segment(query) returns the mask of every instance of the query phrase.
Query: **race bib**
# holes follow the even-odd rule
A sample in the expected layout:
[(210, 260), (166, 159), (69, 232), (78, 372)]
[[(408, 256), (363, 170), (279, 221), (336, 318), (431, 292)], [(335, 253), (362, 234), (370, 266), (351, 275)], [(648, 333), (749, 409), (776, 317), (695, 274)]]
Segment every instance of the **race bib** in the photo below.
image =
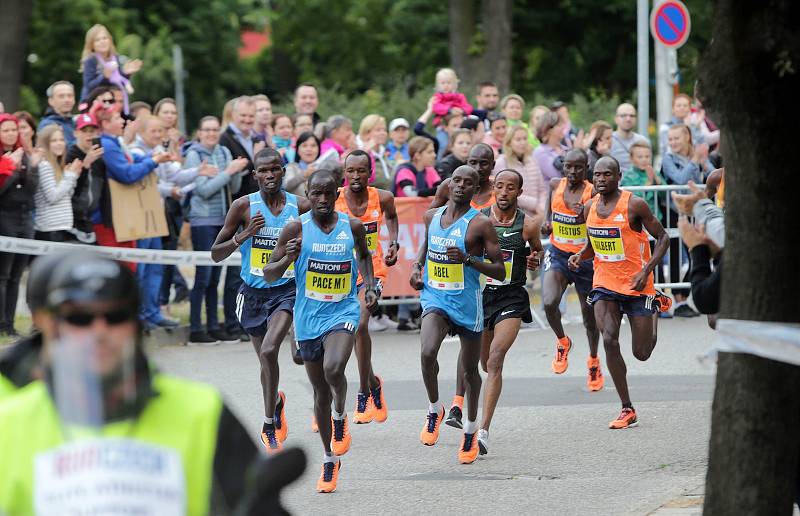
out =
[(564, 244), (585, 246), (587, 236), (586, 229), (586, 225), (578, 222), (578, 216), (552, 212), (552, 237), (555, 242)]
[(438, 290), (462, 290), (464, 287), (464, 264), (451, 261), (448, 257), (446, 253), (441, 253), (435, 252), (429, 249), (427, 255), (428, 286)]
[(512, 250), (501, 250), (505, 271), (506, 276), (504, 281), (499, 281), (490, 277), (486, 276), (486, 284), (496, 286), (507, 285), (510, 283), (511, 279), (514, 251)]
[(625, 253), (620, 229), (611, 227), (596, 228), (588, 227), (588, 235), (590, 240), (596, 257), (601, 261), (612, 262), (625, 261)]
[[(257, 235), (251, 238), (250, 265), (250, 273), (259, 276), (263, 276), (263, 267), (269, 262), (271, 255), (275, 248), (277, 243), (277, 237), (261, 236)], [(284, 273), (282, 278), (295, 278), (295, 270), (293, 262)]]
[(378, 230), (378, 222), (376, 221), (368, 222), (363, 224), (366, 231), (366, 242), (369, 250), (373, 255), (377, 248), (379, 239)]
[(36, 456), (34, 460), (34, 508), (37, 515), (182, 515), (186, 514), (186, 493), (184, 472), (180, 455), (174, 450), (130, 439), (114, 438), (85, 440), (66, 444)]
[(324, 302), (338, 302), (345, 298), (351, 291), (352, 271), (352, 264), (351, 260), (339, 261), (325, 261), (309, 258), (305, 284), (305, 297)]

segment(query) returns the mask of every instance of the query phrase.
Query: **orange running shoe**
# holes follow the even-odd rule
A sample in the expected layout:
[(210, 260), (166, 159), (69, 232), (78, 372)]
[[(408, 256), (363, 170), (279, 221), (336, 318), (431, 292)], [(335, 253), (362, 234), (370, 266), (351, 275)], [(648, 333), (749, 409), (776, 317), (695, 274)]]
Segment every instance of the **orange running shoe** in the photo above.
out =
[(357, 392), (357, 401), (353, 419), (354, 424), (367, 424), (373, 421), (374, 417), (374, 407), (369, 394), (365, 394), (361, 392)]
[(479, 448), (476, 433), (469, 434), (465, 433), (463, 436), (461, 445), (458, 452), (458, 459), (461, 464), (471, 464), (477, 459), (479, 452)]
[(375, 422), (382, 423), (386, 421), (388, 417), (388, 410), (383, 393), (383, 384), (382, 380), (379, 376), (375, 376), (379, 383), (379, 387), (371, 389), (371, 401), (373, 408), (373, 417)]
[(568, 336), (563, 339), (558, 339), (556, 355), (551, 364), (552, 371), (557, 374), (563, 374), (568, 369), (568, 354), (571, 349), (572, 345), (571, 339)]
[(438, 441), (441, 423), (445, 415), (444, 407), (439, 414), (433, 413), (427, 413), (427, 421), (420, 434), (420, 438), (422, 443), (427, 446), (433, 446)]
[(317, 433), (320, 431), (319, 430), (315, 415), (312, 414), (311, 430), (313, 433)]
[(341, 468), (341, 461), (337, 460), (336, 462), (325, 462), (323, 463), (321, 475), (317, 483), (317, 492), (324, 493), (331, 493), (336, 490), (339, 471)]
[(655, 301), (656, 301), (659, 312), (668, 312), (672, 306), (672, 298), (671, 298), (660, 291), (656, 289)]
[(331, 444), (331, 448), (334, 454), (340, 457), (349, 451), (352, 439), (349, 431), (349, 427), (346, 416), (342, 419), (338, 420), (331, 418), (332, 431)]
[(285, 403), (286, 399), (284, 391), (278, 391), (278, 395), (279, 399), (276, 405), (274, 417), (275, 431), (277, 437), (279, 441), (284, 442), (288, 435), (288, 426), (285, 414)]
[(270, 454), (278, 452), (282, 450), (282, 444), (278, 438), (277, 440), (276, 432), (274, 424), (267, 424), (265, 423), (262, 428), (261, 435), (261, 440), (265, 447), (267, 452)]
[(623, 429), (637, 426), (638, 424), (637, 416), (635, 410), (631, 407), (623, 407), (619, 416), (613, 421), (609, 422), (609, 429)]
[(587, 385), (590, 391), (598, 391), (602, 389), (604, 385), (604, 377), (602, 373), (599, 357), (592, 357), (590, 356), (587, 361), (588, 372)]

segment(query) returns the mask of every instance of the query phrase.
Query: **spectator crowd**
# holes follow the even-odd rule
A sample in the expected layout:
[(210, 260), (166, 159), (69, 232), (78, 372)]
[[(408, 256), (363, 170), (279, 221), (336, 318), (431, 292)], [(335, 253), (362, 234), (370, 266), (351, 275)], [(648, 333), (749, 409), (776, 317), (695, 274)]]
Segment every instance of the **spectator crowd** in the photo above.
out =
[[(494, 151), (495, 170), (512, 169), (522, 175), (525, 187), (518, 204), (529, 214), (543, 218), (549, 198), (550, 179), (562, 177), (562, 160), (568, 149), (585, 149), (590, 169), (601, 156), (614, 156), (623, 172), (622, 186), (702, 184), (713, 177), (714, 185), (707, 194), (696, 194), (690, 207), (683, 198), (638, 191), (666, 226), (677, 228), (681, 209), (711, 221), (722, 216), (703, 195), (724, 199), (718, 128), (706, 118), (701, 103), (682, 93), (674, 98), (672, 118), (657, 131), (660, 166), (655, 168), (650, 137), (634, 132), (637, 113), (633, 104), (621, 103), (614, 114), (615, 127), (600, 119), (585, 130), (574, 126), (565, 102), (527, 108), (525, 99), (514, 93), (503, 94), (493, 82), (479, 83), (472, 104), (453, 69), (439, 69), (427, 108), (413, 123), (396, 113), (370, 113), (357, 123), (338, 113), (323, 121), (318, 113), (319, 95), (313, 84), (302, 83), (294, 90), (294, 113), (273, 113), (270, 99), (264, 94), (238, 96), (226, 102), (220, 117), (210, 113), (197, 121), (195, 134), (181, 134), (177, 101), (167, 97), (152, 105), (135, 98), (135, 75), (147, 63), (118, 54), (110, 31), (98, 24), (88, 30), (80, 62), (83, 84), (79, 88), (66, 81), (56, 81), (46, 90), (48, 108), (38, 122), (29, 112), (0, 113), (0, 236), (145, 249), (176, 249), (184, 226), (188, 225), (193, 250), (209, 251), (233, 200), (258, 190), (252, 175), (254, 155), (267, 145), (279, 150), (285, 162), (284, 190), (304, 196), (306, 178), (323, 167), (336, 169), (347, 152), (357, 148), (366, 151), (372, 159), (372, 186), (392, 191), (396, 197), (427, 197), (466, 160), (473, 145), (484, 143)], [(198, 266), (191, 288), (175, 266), (128, 263), (139, 277), (143, 300), (140, 317), (146, 328), (177, 326), (167, 306), (189, 299), (191, 340), (222, 341), (247, 338), (238, 323), (235, 312), (236, 295), (241, 283), (238, 267), (228, 266), (222, 290), (223, 320), (218, 320), (217, 309), (222, 267)], [(168, 236), (120, 242), (114, 229), (112, 183), (131, 185), (154, 180), (161, 198), (169, 232)], [(0, 253), (0, 333), (16, 335), (14, 323), (21, 276), (32, 258), (23, 254)], [(680, 228), (688, 236), (693, 258), (706, 264), (696, 275), (710, 276), (709, 261), (723, 246), (717, 233), (712, 240), (691, 232), (684, 221)], [(690, 277), (693, 271), (680, 269), (681, 257), (688, 250), (675, 238), (665, 266), (673, 283)], [(686, 302), (689, 292), (674, 288), (676, 316), (698, 316)]]

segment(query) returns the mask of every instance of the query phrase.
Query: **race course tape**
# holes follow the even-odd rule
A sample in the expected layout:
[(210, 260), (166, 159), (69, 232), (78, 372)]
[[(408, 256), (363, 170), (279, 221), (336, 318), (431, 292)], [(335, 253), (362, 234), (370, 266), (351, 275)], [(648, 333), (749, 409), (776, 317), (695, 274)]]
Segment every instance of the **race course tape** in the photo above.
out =
[(800, 324), (727, 319), (721, 319), (716, 323), (719, 337), (715, 350), (723, 352), (746, 353), (777, 361), (800, 366)]
[(5, 252), (30, 255), (44, 255), (61, 252), (75, 251), (79, 250), (92, 252), (113, 260), (150, 264), (180, 265), (223, 266), (241, 266), (241, 254), (236, 252), (222, 262), (217, 263), (212, 260), (210, 251), (183, 251), (125, 248), (91, 245), (74, 243), (52, 242), (11, 237), (0, 236), (0, 252)]

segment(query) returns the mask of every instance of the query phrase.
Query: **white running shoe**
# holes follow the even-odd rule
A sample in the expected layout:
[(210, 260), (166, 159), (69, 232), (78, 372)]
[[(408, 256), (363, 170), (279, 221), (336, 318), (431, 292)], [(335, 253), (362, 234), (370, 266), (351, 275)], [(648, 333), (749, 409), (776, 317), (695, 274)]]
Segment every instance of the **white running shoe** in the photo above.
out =
[(368, 323), (368, 329), (369, 333), (378, 332), (386, 331), (387, 327), (380, 319), (374, 317), (370, 317)]
[(386, 327), (388, 329), (396, 330), (398, 325), (398, 323), (394, 321), (386, 315), (384, 314), (380, 316), (379, 321), (381, 321)]
[(489, 436), (488, 430), (483, 429), (478, 430), (478, 441), (479, 451), (480, 455), (484, 455), (488, 454)]

